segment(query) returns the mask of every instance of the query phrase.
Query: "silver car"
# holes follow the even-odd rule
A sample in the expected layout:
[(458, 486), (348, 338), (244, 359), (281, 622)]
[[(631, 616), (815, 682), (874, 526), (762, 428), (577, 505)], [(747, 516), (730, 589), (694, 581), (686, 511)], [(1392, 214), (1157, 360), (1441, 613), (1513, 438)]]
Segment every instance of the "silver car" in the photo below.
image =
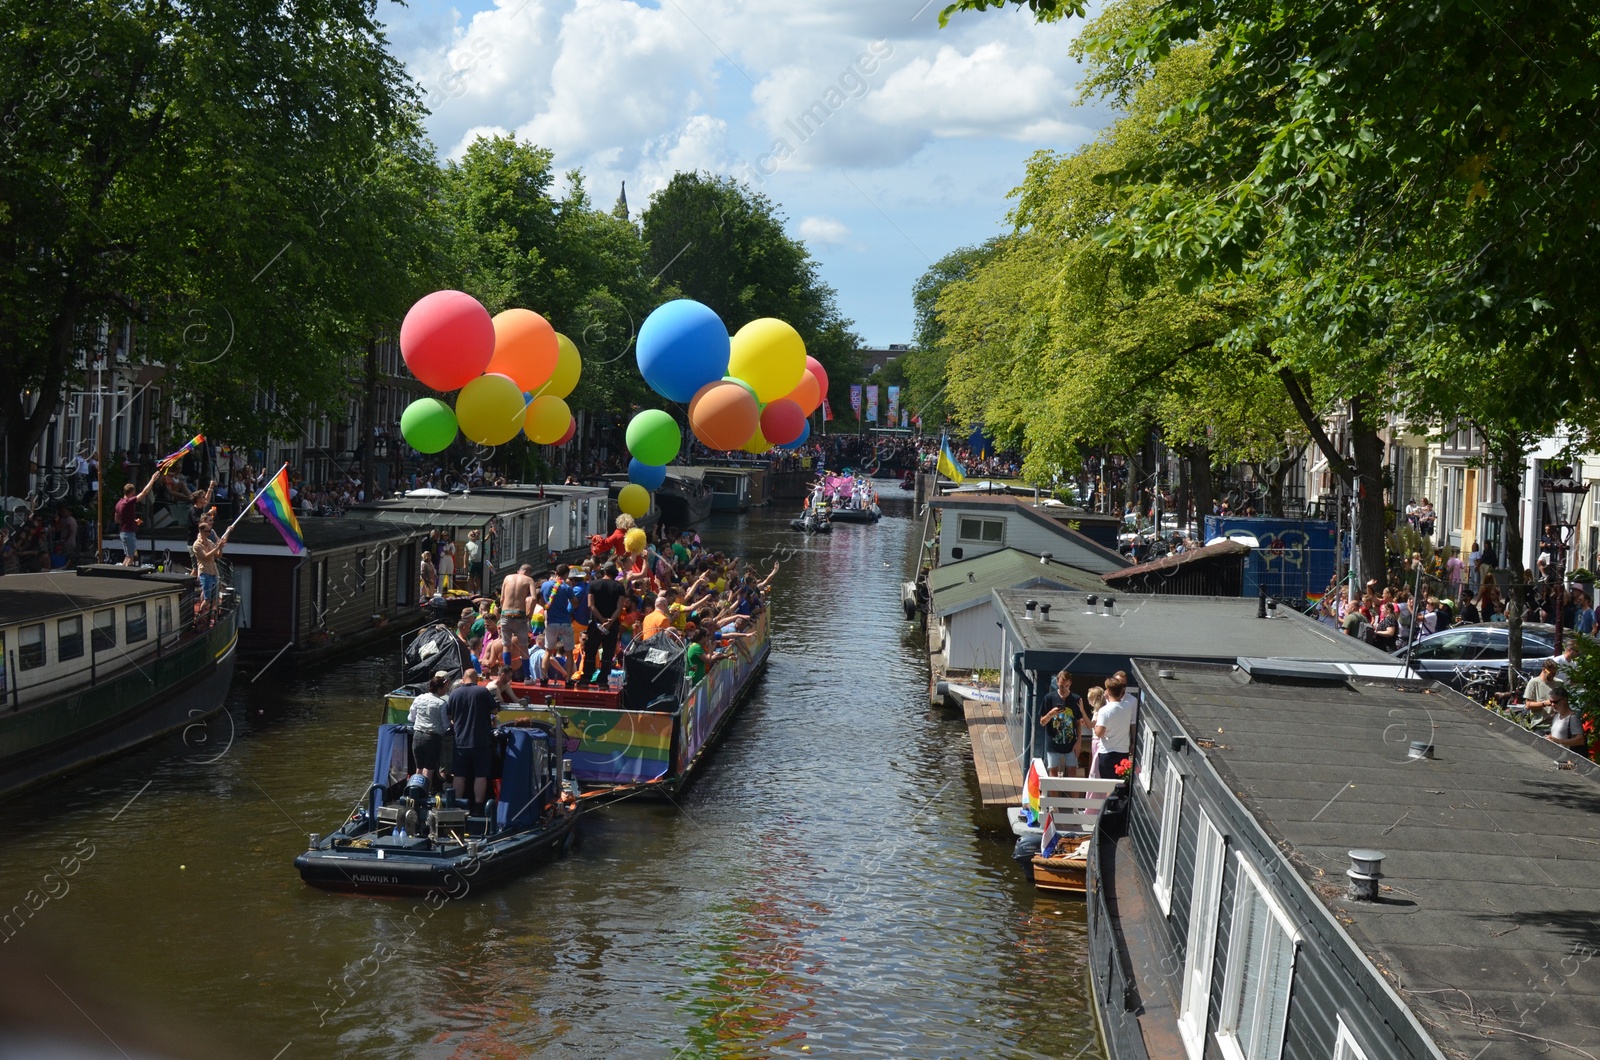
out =
[[(1424, 638), (1413, 647), (1400, 648), (1393, 653), (1397, 659), (1409, 659), (1420, 677), (1438, 680), (1460, 690), (1469, 671), (1502, 670), (1508, 665), (1509, 643), (1508, 627), (1502, 623), (1481, 623), (1458, 626)], [(1554, 625), (1541, 623), (1524, 623), (1522, 627), (1522, 655), (1524, 672), (1531, 669), (1530, 662), (1556, 655)]]

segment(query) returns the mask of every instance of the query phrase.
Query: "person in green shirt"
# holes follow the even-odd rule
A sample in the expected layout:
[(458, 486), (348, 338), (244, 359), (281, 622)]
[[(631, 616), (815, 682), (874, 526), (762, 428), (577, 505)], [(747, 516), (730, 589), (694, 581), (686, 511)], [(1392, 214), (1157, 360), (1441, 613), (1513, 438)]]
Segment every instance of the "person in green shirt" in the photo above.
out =
[(728, 653), (714, 652), (708, 654), (706, 646), (710, 639), (710, 630), (704, 627), (700, 627), (695, 630), (685, 651), (686, 672), (692, 688), (705, 678), (709, 665), (728, 657)]
[(672, 544), (671, 549), (677, 565), (680, 570), (685, 569), (691, 557), (691, 553), (684, 539), (688, 535), (684, 535)]

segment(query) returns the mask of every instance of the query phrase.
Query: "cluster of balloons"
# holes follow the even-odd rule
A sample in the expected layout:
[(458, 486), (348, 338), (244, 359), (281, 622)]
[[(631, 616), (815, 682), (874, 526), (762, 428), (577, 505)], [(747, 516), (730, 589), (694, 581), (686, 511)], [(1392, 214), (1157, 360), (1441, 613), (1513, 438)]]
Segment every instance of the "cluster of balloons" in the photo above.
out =
[[(829, 386), (822, 364), (807, 354), (799, 333), (782, 319), (762, 318), (749, 322), (730, 338), (722, 320), (711, 308), (687, 298), (666, 302), (651, 313), (637, 335), (637, 358), (642, 377), (657, 393), (671, 401), (687, 404), (690, 429), (698, 440), (711, 449), (761, 454), (773, 447), (796, 449), (809, 439), (809, 415), (820, 406)], [(681, 441), (678, 425), (667, 412), (651, 409), (634, 416), (625, 435), (630, 454), (629, 485), (619, 494), (619, 508), (638, 518), (648, 511), (652, 493), (665, 479), (665, 465), (678, 453)]]
[(471, 441), (494, 446), (509, 442), (520, 432), (537, 444), (564, 445), (576, 433), (576, 422), (565, 400), (579, 382), (582, 364), (577, 346), (536, 312), (514, 307), (492, 317), (478, 300), (460, 291), (444, 290), (422, 297), (406, 314), (400, 332), (401, 353), (408, 368), (424, 385), (441, 392), (457, 391), (454, 407), (436, 398), (421, 398), (408, 405), (401, 416), (401, 432), (408, 445), (422, 453), (440, 453), (454, 441), (458, 430)]

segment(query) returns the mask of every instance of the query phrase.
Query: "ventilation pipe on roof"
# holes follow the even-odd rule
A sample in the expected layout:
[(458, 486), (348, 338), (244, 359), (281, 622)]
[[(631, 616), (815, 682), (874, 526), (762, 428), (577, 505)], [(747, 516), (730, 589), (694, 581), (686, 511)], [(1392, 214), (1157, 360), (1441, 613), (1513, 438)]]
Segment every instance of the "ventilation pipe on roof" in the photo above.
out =
[(1034, 613), (1038, 607), (1038, 601), (1033, 599), (1029, 599), (1025, 601), (1025, 609), (1024, 620), (1030, 621), (1034, 620)]
[(1266, 609), (1267, 603), (1267, 595), (1265, 585), (1258, 583), (1258, 602), (1257, 619), (1264, 619), (1268, 617)]
[(1048, 621), (1052, 605), (1048, 603), (1041, 603), (1040, 608), (1040, 615), (1041, 621)]
[(1106, 596), (1103, 601), (1105, 612), (1109, 615), (1113, 613), (1115, 602), (1115, 598), (1111, 596)]
[(1348, 851), (1352, 866), (1347, 872), (1347, 876), (1350, 880), (1350, 898), (1360, 901), (1374, 901), (1378, 900), (1379, 882), (1384, 877), (1380, 867), (1386, 854), (1373, 850), (1362, 849)]

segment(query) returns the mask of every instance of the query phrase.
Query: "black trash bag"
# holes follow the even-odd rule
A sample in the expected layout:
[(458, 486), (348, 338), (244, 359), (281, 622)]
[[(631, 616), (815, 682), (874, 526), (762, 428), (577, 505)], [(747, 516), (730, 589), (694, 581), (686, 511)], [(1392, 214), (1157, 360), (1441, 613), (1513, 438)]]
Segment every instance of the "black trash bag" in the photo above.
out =
[(414, 636), (404, 652), (404, 684), (425, 686), (436, 672), (444, 671), (452, 681), (459, 677), (466, 667), (468, 660), (465, 648), (456, 637), (452, 628), (442, 624), (426, 626)]
[[(671, 709), (675, 705), (684, 679), (686, 644), (675, 634), (664, 632), (645, 640), (634, 640), (623, 657), (625, 679), (622, 695), (622, 707), (631, 710), (654, 710)], [(662, 703), (669, 698), (672, 704)]]

